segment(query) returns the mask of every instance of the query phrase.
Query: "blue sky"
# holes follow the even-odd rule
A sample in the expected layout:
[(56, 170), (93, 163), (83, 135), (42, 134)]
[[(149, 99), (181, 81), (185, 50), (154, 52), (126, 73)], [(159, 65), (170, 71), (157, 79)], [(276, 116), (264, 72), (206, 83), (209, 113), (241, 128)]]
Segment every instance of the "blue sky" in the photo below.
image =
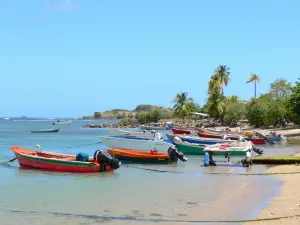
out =
[(262, 82), (258, 87), (258, 93), (267, 92), (272, 81), (279, 77), (283, 77), (294, 83), (299, 76), (300, 28), (300, 2), (296, 0), (283, 1), (273, 0), (254, 0), (250, 1), (232, 0), (212, 0), (208, 1), (194, 0), (117, 0), (113, 1), (95, 0), (0, 0), (0, 68), (1, 84), (0, 93), (1, 99), (0, 116), (19, 116), (23, 113), (28, 116), (78, 116), (89, 115), (96, 111), (102, 111), (113, 108), (121, 108), (134, 109), (137, 104), (153, 104), (171, 107), (175, 93), (186, 91), (203, 106), (205, 100), (208, 80), (216, 67), (221, 63), (231, 67), (231, 82), (225, 89), (225, 95), (237, 95), (246, 100), (253, 96), (253, 85), (245, 83), (250, 73), (256, 73), (260, 75)]

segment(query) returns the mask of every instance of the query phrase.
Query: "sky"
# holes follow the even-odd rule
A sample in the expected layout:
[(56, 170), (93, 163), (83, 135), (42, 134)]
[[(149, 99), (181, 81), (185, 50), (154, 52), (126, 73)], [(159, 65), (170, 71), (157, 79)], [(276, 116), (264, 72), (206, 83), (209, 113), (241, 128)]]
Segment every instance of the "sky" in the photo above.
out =
[(78, 116), (91, 115), (96, 111), (103, 111), (115, 108), (134, 109), (137, 104), (151, 104), (172, 107), (172, 100), (178, 92), (186, 92), (201, 105), (205, 103), (208, 81), (217, 66), (221, 64), (229, 66), (231, 72), (229, 85), (224, 89), (225, 95), (238, 95), (241, 99), (248, 100), (254, 95), (254, 84), (245, 84), (251, 73), (257, 73), (263, 82), (256, 87), (259, 94), (268, 92), (270, 83), (278, 78), (284, 78), (293, 83), (298, 79), (300, 72), (299, 64), (300, 40), (300, 1), (296, 0), (285, 1), (281, 0), (212, 0), (208, 1), (196, 0), (106, 0), (0, 0), (0, 75), (1, 79), (0, 96), (0, 116), (64, 116)]

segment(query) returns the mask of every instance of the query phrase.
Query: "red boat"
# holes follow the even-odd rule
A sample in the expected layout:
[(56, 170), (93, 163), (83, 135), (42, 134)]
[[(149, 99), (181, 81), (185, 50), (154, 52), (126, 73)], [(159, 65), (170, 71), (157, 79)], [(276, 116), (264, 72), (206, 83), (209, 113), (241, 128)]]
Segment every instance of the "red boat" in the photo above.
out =
[(119, 168), (120, 164), (119, 160), (114, 158), (108, 153), (101, 150), (96, 151), (93, 158), (88, 157), (88, 155), (84, 153), (80, 153), (76, 155), (62, 154), (50, 152), (31, 150), (14, 146), (11, 146), (11, 148), (14, 152), (17, 159), (21, 167), (39, 169), (52, 171), (65, 172), (87, 173), (98, 172), (107, 172), (115, 170)]
[(191, 134), (191, 131), (190, 130), (186, 130), (177, 128), (172, 128), (172, 132), (175, 134)]
[[(212, 138), (223, 139), (223, 135), (210, 133), (208, 132), (204, 133), (200, 132), (197, 132), (197, 134), (199, 137), (208, 138)], [(245, 140), (250, 141), (254, 144), (256, 145), (260, 145), (265, 144), (265, 139), (261, 138), (253, 137), (245, 137), (244, 136)], [(228, 138), (231, 140), (238, 140), (239, 136), (237, 136), (227, 135), (227, 139)]]

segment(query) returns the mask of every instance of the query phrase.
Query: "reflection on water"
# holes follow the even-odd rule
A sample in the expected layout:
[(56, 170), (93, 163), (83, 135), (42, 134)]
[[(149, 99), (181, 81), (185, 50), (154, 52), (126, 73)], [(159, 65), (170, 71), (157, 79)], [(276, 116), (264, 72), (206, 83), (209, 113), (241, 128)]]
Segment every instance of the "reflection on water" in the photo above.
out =
[[(239, 174), (262, 173), (266, 167), (258, 165), (246, 169), (237, 163), (242, 157), (232, 157), (230, 163), (223, 157), (215, 157), (218, 167), (203, 167), (203, 156), (188, 156), (188, 162), (166, 165), (123, 164), (117, 171), (110, 173), (77, 174), (41, 171), (19, 168), (17, 163), (13, 163), (12, 167), (0, 166), (1, 181), (0, 186), (0, 210), (1, 224), (17, 224), (26, 221), (26, 224), (90, 224), (103, 222), (109, 224), (153, 224), (156, 220), (165, 224), (175, 224), (171, 221), (226, 220), (249, 219), (255, 217), (274, 195), (278, 194), (281, 182), (272, 176), (244, 176)], [(85, 123), (81, 121), (74, 121), (71, 126), (62, 127), (58, 133), (37, 135), (28, 133), (29, 128), (45, 128), (45, 122), (23, 123), (1, 123), (0, 134), (0, 157), (1, 161), (12, 158), (13, 155), (9, 148), (10, 145), (17, 145), (31, 148), (38, 144), (45, 150), (76, 154), (83, 151), (93, 155), (94, 151), (106, 147), (101, 144), (97, 144), (83, 147), (72, 147), (97, 142), (97, 136), (108, 134), (107, 129), (84, 129), (80, 127)], [(283, 144), (264, 148), (265, 155), (281, 155), (294, 154), (300, 150), (296, 145)], [(155, 172), (150, 169), (160, 170), (170, 172)]]

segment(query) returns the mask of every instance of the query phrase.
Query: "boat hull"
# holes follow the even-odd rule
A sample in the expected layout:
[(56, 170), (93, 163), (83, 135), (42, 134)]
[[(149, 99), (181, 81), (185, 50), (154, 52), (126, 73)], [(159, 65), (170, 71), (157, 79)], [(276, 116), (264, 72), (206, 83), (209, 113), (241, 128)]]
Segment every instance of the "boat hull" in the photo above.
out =
[(29, 132), (34, 133), (55, 133), (59, 131), (59, 129), (50, 129), (48, 130), (32, 130)]
[[(199, 137), (208, 138), (212, 138), (221, 139), (224, 137), (221, 135), (214, 134), (210, 134), (199, 132), (197, 132), (197, 134)], [(250, 141), (254, 144), (257, 145), (261, 145), (265, 144), (265, 140), (262, 138), (253, 138), (245, 137), (244, 136), (245, 140)], [(227, 138), (229, 138), (231, 140), (238, 140), (239, 137), (237, 136), (232, 136), (228, 135)]]
[(52, 125), (71, 125), (72, 123), (72, 121), (63, 121), (57, 122), (58, 121), (54, 122), (53, 121)]
[(205, 149), (206, 145), (196, 145), (181, 143), (175, 143), (175, 144), (179, 151), (186, 155), (203, 155), (204, 153), (204, 147)]
[(156, 153), (157, 154), (154, 153), (152, 154), (148, 152), (137, 151), (133, 150), (115, 149), (110, 148), (109, 150), (108, 148), (108, 152), (116, 158), (122, 161), (132, 162), (145, 163), (166, 163), (170, 162), (170, 160), (168, 154)]
[(191, 134), (191, 131), (190, 130), (186, 130), (175, 128), (173, 128), (171, 129), (174, 134)]
[(151, 130), (167, 130), (167, 128), (165, 127), (161, 127), (147, 126), (140, 126), (140, 129)]
[(107, 146), (109, 148), (126, 149), (131, 150), (149, 151), (155, 149), (160, 152), (167, 152), (167, 150), (173, 145), (169, 143), (164, 141), (145, 140), (133, 139), (122, 138), (110, 137), (105, 137), (101, 136), (103, 137), (99, 137), (101, 142)]
[(149, 132), (144, 133), (144, 132), (129, 131), (125, 130), (110, 129), (108, 130), (116, 136), (122, 136), (122, 137), (126, 136), (131, 137), (135, 137), (149, 139), (153, 139), (154, 137), (154, 135)]
[(172, 141), (173, 141), (176, 136), (180, 138), (182, 141), (194, 144), (212, 145), (213, 144), (223, 143), (234, 142), (231, 140), (216, 139), (208, 138), (202, 138), (189, 136), (179, 135), (175, 135), (167, 133), (166, 135), (169, 140)]
[[(88, 162), (75, 161), (77, 156), (72, 155), (60, 154), (56, 154), (45, 152), (42, 153), (47, 154), (52, 154), (58, 156), (65, 156), (65, 159), (66, 160), (60, 159), (48, 158), (44, 157), (40, 157), (37, 155), (38, 151), (30, 150), (13, 146), (11, 148), (14, 152), (17, 159), (21, 167), (28, 168), (45, 170), (52, 171), (61, 172), (84, 173), (89, 173), (100, 172), (100, 166), (98, 163)], [(106, 172), (112, 171), (114, 170), (107, 165), (106, 168)]]

